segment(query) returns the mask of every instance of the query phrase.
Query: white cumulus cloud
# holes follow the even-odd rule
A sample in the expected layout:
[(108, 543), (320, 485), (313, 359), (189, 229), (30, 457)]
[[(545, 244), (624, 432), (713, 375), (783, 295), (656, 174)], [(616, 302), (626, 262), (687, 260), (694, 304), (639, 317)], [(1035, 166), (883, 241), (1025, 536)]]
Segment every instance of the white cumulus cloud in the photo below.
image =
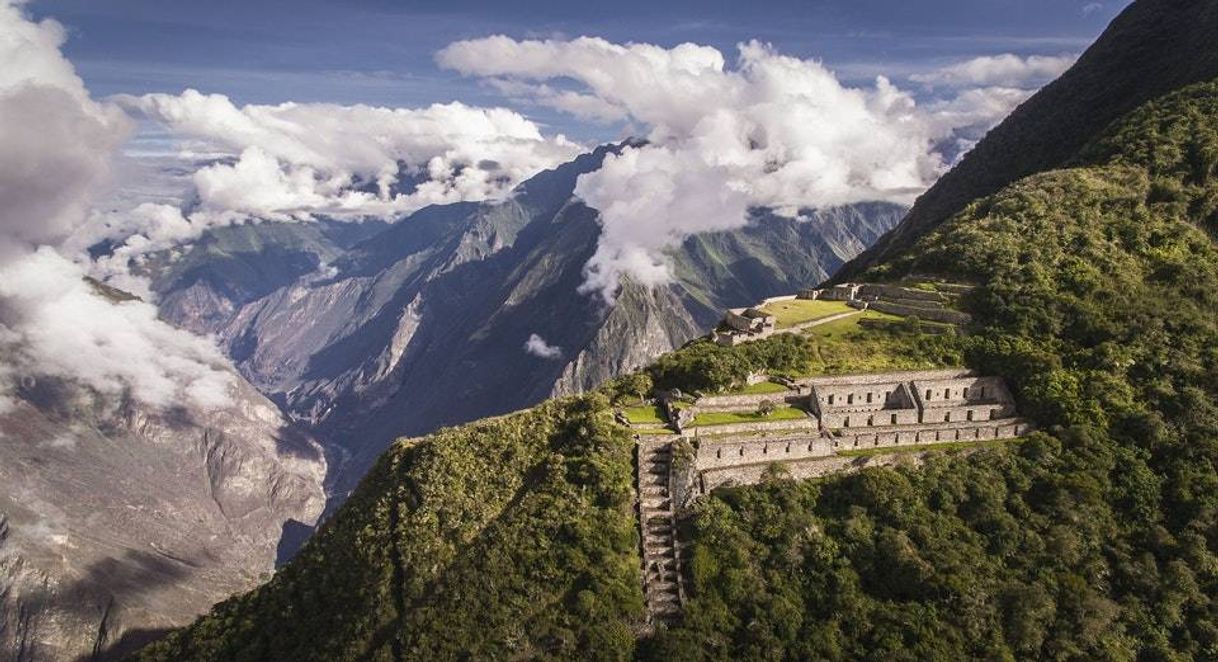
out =
[[(587, 267), (586, 290), (600, 291), (610, 300), (622, 274), (629, 273), (647, 284), (669, 279), (663, 251), (694, 232), (728, 229), (745, 225), (749, 207), (765, 206), (793, 216), (803, 207), (824, 207), (876, 200), (909, 202), (941, 173), (945, 163), (931, 147), (945, 136), (942, 128), (907, 95), (881, 76), (871, 88), (847, 88), (821, 62), (784, 56), (757, 41), (740, 45), (738, 61), (731, 68), (717, 49), (687, 43), (669, 49), (647, 44), (615, 44), (599, 38), (518, 41), (501, 35), (454, 43), (437, 53), (437, 63), (467, 75), (486, 77), (519, 91), (554, 80), (574, 81), (583, 87), (577, 94), (598, 99), (597, 114), (612, 118), (609, 108), (645, 127), (647, 143), (607, 157), (602, 170), (581, 177), (576, 193), (600, 211), (604, 229), (596, 254)], [(567, 111), (552, 94), (542, 93), (537, 101)]]
[(584, 119), (629, 122), (643, 127), (645, 142), (606, 158), (603, 168), (580, 178), (576, 193), (600, 212), (603, 230), (596, 253), (586, 267), (583, 290), (599, 292), (611, 301), (624, 273), (646, 284), (664, 283), (670, 278), (664, 251), (694, 233), (744, 226), (750, 207), (766, 207), (793, 217), (803, 208), (823, 208), (865, 201), (910, 202), (940, 175), (955, 157), (1029, 94), (1028, 81), (1049, 79), (1068, 67), (1073, 58), (999, 56), (974, 59), (916, 78), (921, 83), (963, 90), (955, 96), (922, 104), (881, 75), (868, 87), (846, 87), (821, 61), (785, 56), (756, 41), (741, 44), (734, 64), (715, 48), (687, 43), (670, 48), (638, 43), (619, 44), (592, 37), (563, 40), (519, 40), (499, 35), (452, 43), (435, 55), (440, 66), (481, 78), (509, 97), (528, 99)]
[(116, 102), (132, 113), (164, 124), (174, 135), (203, 142), (234, 158), (199, 169), (192, 178), (203, 212), (234, 212), (276, 220), (293, 220), (320, 214), (338, 218), (383, 217), (411, 212), (427, 205), (504, 197), (516, 184), (579, 153), (583, 148), (561, 136), (544, 136), (538, 126), (517, 112), (502, 108), (477, 108), (455, 102), (414, 109), (310, 103), (235, 106), (226, 96), (187, 90), (178, 95), (160, 94), (115, 97)]
[(552, 359), (561, 357), (562, 351), (560, 347), (555, 346), (548, 344), (546, 340), (534, 332), (527, 340), (524, 345), (524, 350), (529, 354), (543, 358)]
[(155, 307), (140, 301), (111, 302), (84, 280), (85, 269), (55, 249), (64, 239), (81, 231), (93, 192), (107, 179), (113, 150), (129, 136), (129, 122), (118, 108), (94, 101), (60, 51), (65, 30), (53, 21), (32, 22), (24, 15), (20, 3), (0, 0), (0, 93), (0, 225), (0, 397), (0, 409), (12, 408), (12, 386), (17, 379), (48, 375), (76, 380), (105, 393), (125, 393), (156, 407), (191, 402), (210, 408), (225, 403), (231, 378), (213, 342), (173, 328), (157, 319)]
[(1056, 56), (1035, 55), (1024, 57), (1008, 53), (996, 55), (977, 57), (953, 64), (928, 73), (911, 75), (911, 80), (932, 86), (965, 87), (994, 87), (1019, 88), (1039, 87), (1061, 75), (1075, 62), (1077, 56), (1065, 54)]

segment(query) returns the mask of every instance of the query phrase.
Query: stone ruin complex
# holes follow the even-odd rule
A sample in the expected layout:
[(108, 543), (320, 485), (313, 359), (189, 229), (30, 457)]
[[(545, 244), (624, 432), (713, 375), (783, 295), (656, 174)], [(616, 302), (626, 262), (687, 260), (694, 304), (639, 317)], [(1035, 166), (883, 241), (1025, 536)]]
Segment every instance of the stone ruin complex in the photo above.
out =
[[(662, 402), (677, 434), (658, 435), (656, 429), (640, 429), (637, 484), (646, 599), (653, 622), (670, 622), (679, 617), (684, 595), (681, 571), (681, 546), (676, 534), (677, 510), (717, 487), (761, 482), (768, 469), (778, 462), (792, 478), (811, 478), (871, 466), (891, 464), (919, 446), (968, 443), (1015, 438), (1031, 431), (1030, 423), (1018, 418), (1014, 401), (1002, 378), (959, 370), (940, 370), (779, 380), (788, 387), (787, 392), (707, 396), (678, 411), (675, 402)], [(764, 400), (802, 408), (806, 417), (698, 426), (697, 414), (709, 412), (756, 412)]]
[[(766, 300), (763, 304), (782, 299), (840, 301), (859, 311), (870, 310), (944, 324), (966, 324), (971, 321), (970, 315), (952, 308), (961, 295), (970, 290), (970, 286), (948, 283), (936, 283), (933, 290), (890, 284), (861, 283), (845, 283), (822, 288), (811, 288), (803, 290), (793, 297), (777, 297)], [(764, 338), (777, 333), (798, 331), (800, 325), (789, 329), (776, 329), (776, 318), (759, 307), (727, 309), (722, 323), (712, 334), (713, 340), (720, 345), (731, 346)]]

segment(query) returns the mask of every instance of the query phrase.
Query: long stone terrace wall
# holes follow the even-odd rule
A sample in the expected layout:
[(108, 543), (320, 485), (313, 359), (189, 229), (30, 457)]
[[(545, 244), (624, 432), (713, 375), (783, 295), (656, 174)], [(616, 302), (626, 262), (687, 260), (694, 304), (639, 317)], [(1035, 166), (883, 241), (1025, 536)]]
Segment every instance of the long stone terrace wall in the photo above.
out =
[[(896, 454), (869, 456), (832, 456), (821, 458), (810, 458), (785, 462), (784, 466), (791, 478), (799, 480), (818, 478), (833, 474), (848, 473), (871, 467), (891, 466), (901, 464), (917, 465), (921, 462), (917, 453), (894, 453)], [(766, 471), (774, 463), (770, 462), (711, 469), (700, 473), (698, 481), (700, 491), (705, 494), (718, 487), (726, 485), (750, 485), (760, 483)]]
[(864, 284), (860, 288), (858, 293), (860, 297), (887, 297), (893, 299), (904, 299), (943, 303), (949, 300), (947, 296), (939, 292), (922, 290), (893, 285), (879, 284)]
[(727, 467), (749, 464), (796, 460), (809, 458), (830, 456), (834, 453), (831, 442), (824, 437), (804, 437), (764, 438), (753, 440), (739, 440), (719, 442), (701, 440), (698, 448), (696, 462), (699, 470)]
[(719, 395), (701, 397), (694, 403), (693, 410), (707, 412), (724, 411), (755, 410), (764, 400), (776, 403), (794, 403), (807, 401), (807, 397), (794, 390), (789, 390), (784, 392), (757, 394)]
[(819, 425), (817, 419), (813, 417), (742, 423), (735, 423), (705, 426), (693, 426), (698, 438), (707, 437), (733, 435), (763, 432), (804, 431), (814, 434), (818, 433)]
[(971, 424), (913, 426), (853, 432), (842, 431), (841, 435), (833, 438), (831, 446), (838, 451), (845, 451), (859, 449), (953, 442), (962, 442), (1013, 438), (1028, 433), (1031, 429), (1030, 424), (1019, 419), (1008, 418)]
[(848, 385), (886, 383), (901, 383), (918, 380), (933, 380), (975, 377), (976, 373), (964, 368), (956, 369), (945, 369), (910, 371), (902, 371), (868, 374), (855, 374), (834, 376), (797, 378), (796, 382), (802, 385), (815, 387), (823, 385), (848, 384)]
[(701, 490), (706, 492), (725, 484), (754, 484), (759, 482), (769, 466), (781, 462), (793, 478), (804, 479), (851, 471), (871, 466), (885, 466), (907, 461), (917, 463), (917, 453), (899, 453), (870, 456), (837, 455), (840, 451), (909, 447), (939, 443), (1009, 439), (1024, 435), (1031, 431), (1031, 425), (1019, 419), (1008, 419), (993, 425), (946, 427), (940, 426), (918, 430), (901, 430), (895, 435), (888, 433), (872, 433), (836, 438), (831, 442), (823, 439), (787, 441), (776, 439), (753, 442), (732, 442), (721, 444), (706, 444), (699, 447), (697, 460)]

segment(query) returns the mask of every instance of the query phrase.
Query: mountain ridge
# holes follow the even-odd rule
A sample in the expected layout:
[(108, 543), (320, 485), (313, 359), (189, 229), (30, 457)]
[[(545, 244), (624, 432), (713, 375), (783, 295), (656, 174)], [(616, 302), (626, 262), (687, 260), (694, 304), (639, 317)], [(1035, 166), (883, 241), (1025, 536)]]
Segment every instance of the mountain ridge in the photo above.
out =
[[(229, 285), (224, 280), (247, 272), (226, 266), (244, 253), (225, 251), (217, 269), (193, 272), (193, 281), (171, 262), (151, 272), (165, 318), (195, 332), (216, 333), (247, 379), (328, 442), (335, 471), (331, 485), (340, 499), (392, 438), (521, 408), (555, 394), (583, 391), (697, 336), (718, 320), (722, 308), (815, 282), (892, 226), (904, 209), (886, 203), (808, 213), (802, 221), (760, 213), (741, 231), (695, 236), (671, 252), (676, 279), (649, 292), (629, 283), (614, 307), (578, 290), (600, 233), (598, 214), (573, 197), (575, 181), (622, 145), (607, 145), (529, 179), (507, 201), (430, 206), (392, 225), (349, 231), (345, 245), (336, 240), (332, 223), (310, 230), (267, 226), (225, 228), (179, 260), (206, 266), (208, 245), (250, 245), (258, 251), (244, 254), (265, 264), (266, 240), (225, 240), (265, 232), (286, 236), (281, 245), (303, 245), (305, 251), (284, 254), (282, 275)], [(553, 359), (526, 354), (523, 345), (535, 333), (562, 352)], [(422, 374), (431, 388), (412, 388)], [(806, 266), (789, 272), (782, 266), (793, 261)]]
[[(971, 659), (1171, 659), (1218, 656), (1218, 546), (1212, 534), (1218, 524), (1218, 350), (1218, 254), (1213, 225), (1218, 202), (1218, 82), (1206, 82), (1145, 101), (1056, 166), (1030, 174), (965, 204), (957, 213), (858, 274), (870, 280), (903, 282), (931, 275), (976, 285), (962, 300), (974, 322), (968, 333), (925, 333), (914, 322), (870, 333), (900, 337), (1008, 381), (1021, 411), (1043, 429), (1017, 442), (967, 453), (931, 454), (918, 465), (881, 468), (809, 482), (790, 480), (778, 467), (760, 484), (719, 489), (682, 514), (689, 561), (683, 620), (640, 640), (640, 592), (623, 568), (627, 544), (613, 537), (633, 516), (620, 498), (634, 458), (610, 420), (610, 398), (639, 400), (637, 383), (611, 383), (598, 393), (556, 400), (519, 414), (398, 443), (380, 462), (402, 474), (377, 473), (283, 573), (257, 591), (219, 605), (210, 616), (141, 652), (140, 660), (308, 656), (321, 645), (334, 657), (468, 656), (627, 659)], [(828, 346), (804, 336), (782, 335), (729, 348), (699, 341), (664, 357), (647, 371), (655, 387), (689, 392), (741, 386), (749, 373), (780, 374), (798, 360), (809, 363)], [(332, 549), (360, 555), (404, 550), (387, 580), (352, 587), (325, 556)], [(325, 622), (327, 593), (378, 590), (334, 637), (283, 618), (285, 608), (301, 608), (312, 622)], [(400, 524), (406, 517), (416, 524), (362, 545), (358, 531), (383, 532), (371, 519)], [(840, 371), (868, 361), (843, 349), (843, 357), (819, 357)], [(485, 512), (466, 494), (470, 488), (494, 490)], [(540, 511), (518, 507), (530, 499), (565, 494)], [(1180, 3), (1140, 1), (1137, 12), (1168, 11)], [(1211, 24), (1179, 25), (1188, 35), (1207, 34)], [(355, 569), (385, 570), (372, 559)]]
[(1208, 46), (1218, 39), (1218, 5), (1198, 0), (1140, 0), (1129, 5), (1063, 75), (1043, 88), (1018, 107), (917, 200), (900, 225), (834, 274), (834, 283), (855, 278), (867, 268), (911, 245), (917, 238), (976, 198), (991, 194), (1026, 175), (1065, 165), (1081, 148), (1121, 116), (1152, 99), (1189, 84), (1218, 77), (1218, 53)]

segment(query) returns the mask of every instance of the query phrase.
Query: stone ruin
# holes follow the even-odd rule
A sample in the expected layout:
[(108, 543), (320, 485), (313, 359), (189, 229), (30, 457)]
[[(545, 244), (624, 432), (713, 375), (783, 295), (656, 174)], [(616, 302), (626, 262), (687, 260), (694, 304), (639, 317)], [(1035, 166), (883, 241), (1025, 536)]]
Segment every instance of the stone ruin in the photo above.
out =
[[(812, 478), (872, 466), (894, 464), (920, 446), (967, 443), (1015, 438), (1031, 431), (1031, 424), (1017, 417), (1015, 402), (1003, 379), (960, 370), (933, 370), (786, 380), (787, 393), (723, 395), (701, 397), (676, 420), (678, 436), (639, 436), (637, 482), (645, 596), (651, 621), (665, 623), (678, 619), (685, 592), (681, 571), (681, 543), (676, 535), (676, 513), (689, 502), (721, 486), (760, 483), (770, 467), (779, 463), (792, 478)], [(806, 408), (805, 418), (705, 426), (695, 426), (697, 412), (756, 411), (763, 399)]]
[(718, 344), (729, 346), (756, 340), (770, 336), (775, 332), (777, 320), (776, 316), (765, 312), (757, 307), (727, 309), (722, 324), (713, 334), (715, 340)]
[(922, 320), (947, 324), (968, 324), (972, 319), (968, 314), (949, 307), (963, 294), (971, 290), (971, 286), (948, 283), (935, 283), (936, 290), (929, 290), (891, 284), (863, 283), (845, 283), (822, 289), (804, 289), (795, 296), (799, 299), (844, 301), (850, 306), (906, 317), (915, 316)]
[[(970, 290), (970, 286), (948, 283), (936, 283), (936, 291), (889, 284), (861, 283), (845, 283), (822, 288), (810, 288), (802, 290), (793, 297), (775, 297), (765, 302), (785, 299), (840, 301), (860, 311), (871, 310), (904, 317), (912, 317), (931, 322), (960, 325), (971, 322), (971, 316), (951, 307), (961, 295)], [(761, 339), (781, 332), (797, 332), (800, 328), (776, 329), (776, 317), (757, 307), (727, 309), (721, 324), (712, 334), (712, 339), (719, 345), (732, 346)]]

